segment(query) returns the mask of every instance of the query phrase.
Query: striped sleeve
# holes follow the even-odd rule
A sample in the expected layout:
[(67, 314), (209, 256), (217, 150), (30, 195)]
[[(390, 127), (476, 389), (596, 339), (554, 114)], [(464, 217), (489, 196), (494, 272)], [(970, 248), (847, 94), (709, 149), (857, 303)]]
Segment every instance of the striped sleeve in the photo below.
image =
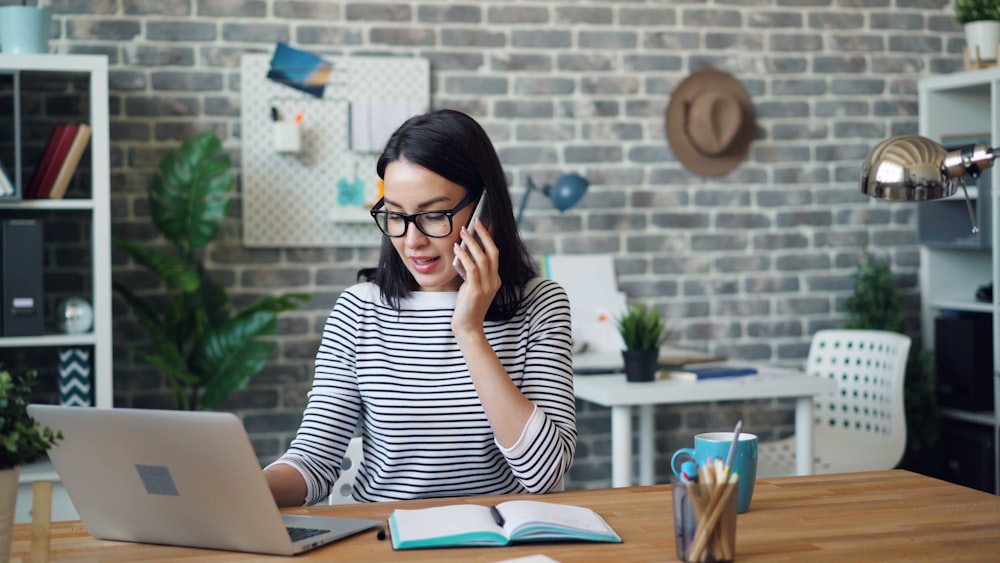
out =
[(573, 461), (577, 439), (575, 400), (573, 393), (571, 342), (571, 321), (569, 300), (563, 288), (551, 280), (537, 280), (525, 296), (525, 307), (528, 318), (523, 370), (520, 380), (520, 391), (537, 406), (519, 441), (504, 453), (516, 477), (528, 492), (541, 493), (550, 491), (560, 483)]
[(299, 429), (288, 450), (276, 463), (284, 463), (294, 466), (305, 478), (308, 490), (305, 504), (315, 504), (329, 497), (332, 485), (339, 476), (344, 455), (357, 427), (361, 409), (361, 398), (354, 373), (355, 346), (358, 324), (351, 321), (361, 315), (362, 303), (353, 293), (345, 292), (337, 302), (327, 320), (316, 357), (314, 381)]

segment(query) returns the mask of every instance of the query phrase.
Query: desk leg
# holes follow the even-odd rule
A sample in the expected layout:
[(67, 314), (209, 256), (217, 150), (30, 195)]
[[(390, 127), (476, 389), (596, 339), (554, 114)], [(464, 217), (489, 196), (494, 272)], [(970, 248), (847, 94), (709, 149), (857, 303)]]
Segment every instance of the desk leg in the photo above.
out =
[(811, 475), (813, 471), (812, 463), (813, 457), (813, 417), (812, 413), (813, 401), (812, 396), (798, 397), (796, 401), (795, 414), (796, 468), (796, 475)]
[(654, 454), (655, 444), (654, 421), (654, 409), (653, 405), (640, 405), (639, 410), (639, 485), (652, 485), (654, 480)]
[(613, 406), (611, 410), (612, 472), (612, 487), (627, 487), (632, 485), (632, 451), (631, 406)]

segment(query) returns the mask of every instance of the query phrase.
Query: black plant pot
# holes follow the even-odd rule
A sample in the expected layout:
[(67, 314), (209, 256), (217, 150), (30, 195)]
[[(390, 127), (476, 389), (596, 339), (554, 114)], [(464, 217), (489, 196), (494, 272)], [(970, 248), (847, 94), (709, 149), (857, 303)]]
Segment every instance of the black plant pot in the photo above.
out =
[(622, 354), (624, 362), (624, 368), (627, 381), (634, 382), (650, 382), (655, 380), (659, 356), (659, 349), (653, 349), (651, 350), (623, 350)]

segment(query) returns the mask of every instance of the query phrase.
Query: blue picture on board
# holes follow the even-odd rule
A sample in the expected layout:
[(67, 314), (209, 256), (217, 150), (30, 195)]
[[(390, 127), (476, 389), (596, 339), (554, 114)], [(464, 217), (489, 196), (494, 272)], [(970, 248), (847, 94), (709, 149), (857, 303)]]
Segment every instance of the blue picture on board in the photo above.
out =
[(282, 83), (318, 98), (323, 98), (325, 86), (329, 81), (332, 70), (332, 64), (318, 56), (309, 52), (293, 48), (284, 43), (278, 42), (275, 51), (270, 63), (270, 68), (266, 78)]

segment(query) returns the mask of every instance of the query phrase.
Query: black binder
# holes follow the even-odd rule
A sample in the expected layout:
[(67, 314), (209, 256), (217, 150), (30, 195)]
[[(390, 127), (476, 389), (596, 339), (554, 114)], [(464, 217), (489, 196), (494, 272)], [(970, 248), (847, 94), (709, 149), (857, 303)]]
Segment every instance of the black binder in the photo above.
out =
[(0, 276), (2, 300), (2, 333), (4, 337), (40, 335), (44, 333), (43, 301), (44, 297), (43, 280), (43, 226), (41, 221), (33, 219), (7, 219), (0, 222)]

